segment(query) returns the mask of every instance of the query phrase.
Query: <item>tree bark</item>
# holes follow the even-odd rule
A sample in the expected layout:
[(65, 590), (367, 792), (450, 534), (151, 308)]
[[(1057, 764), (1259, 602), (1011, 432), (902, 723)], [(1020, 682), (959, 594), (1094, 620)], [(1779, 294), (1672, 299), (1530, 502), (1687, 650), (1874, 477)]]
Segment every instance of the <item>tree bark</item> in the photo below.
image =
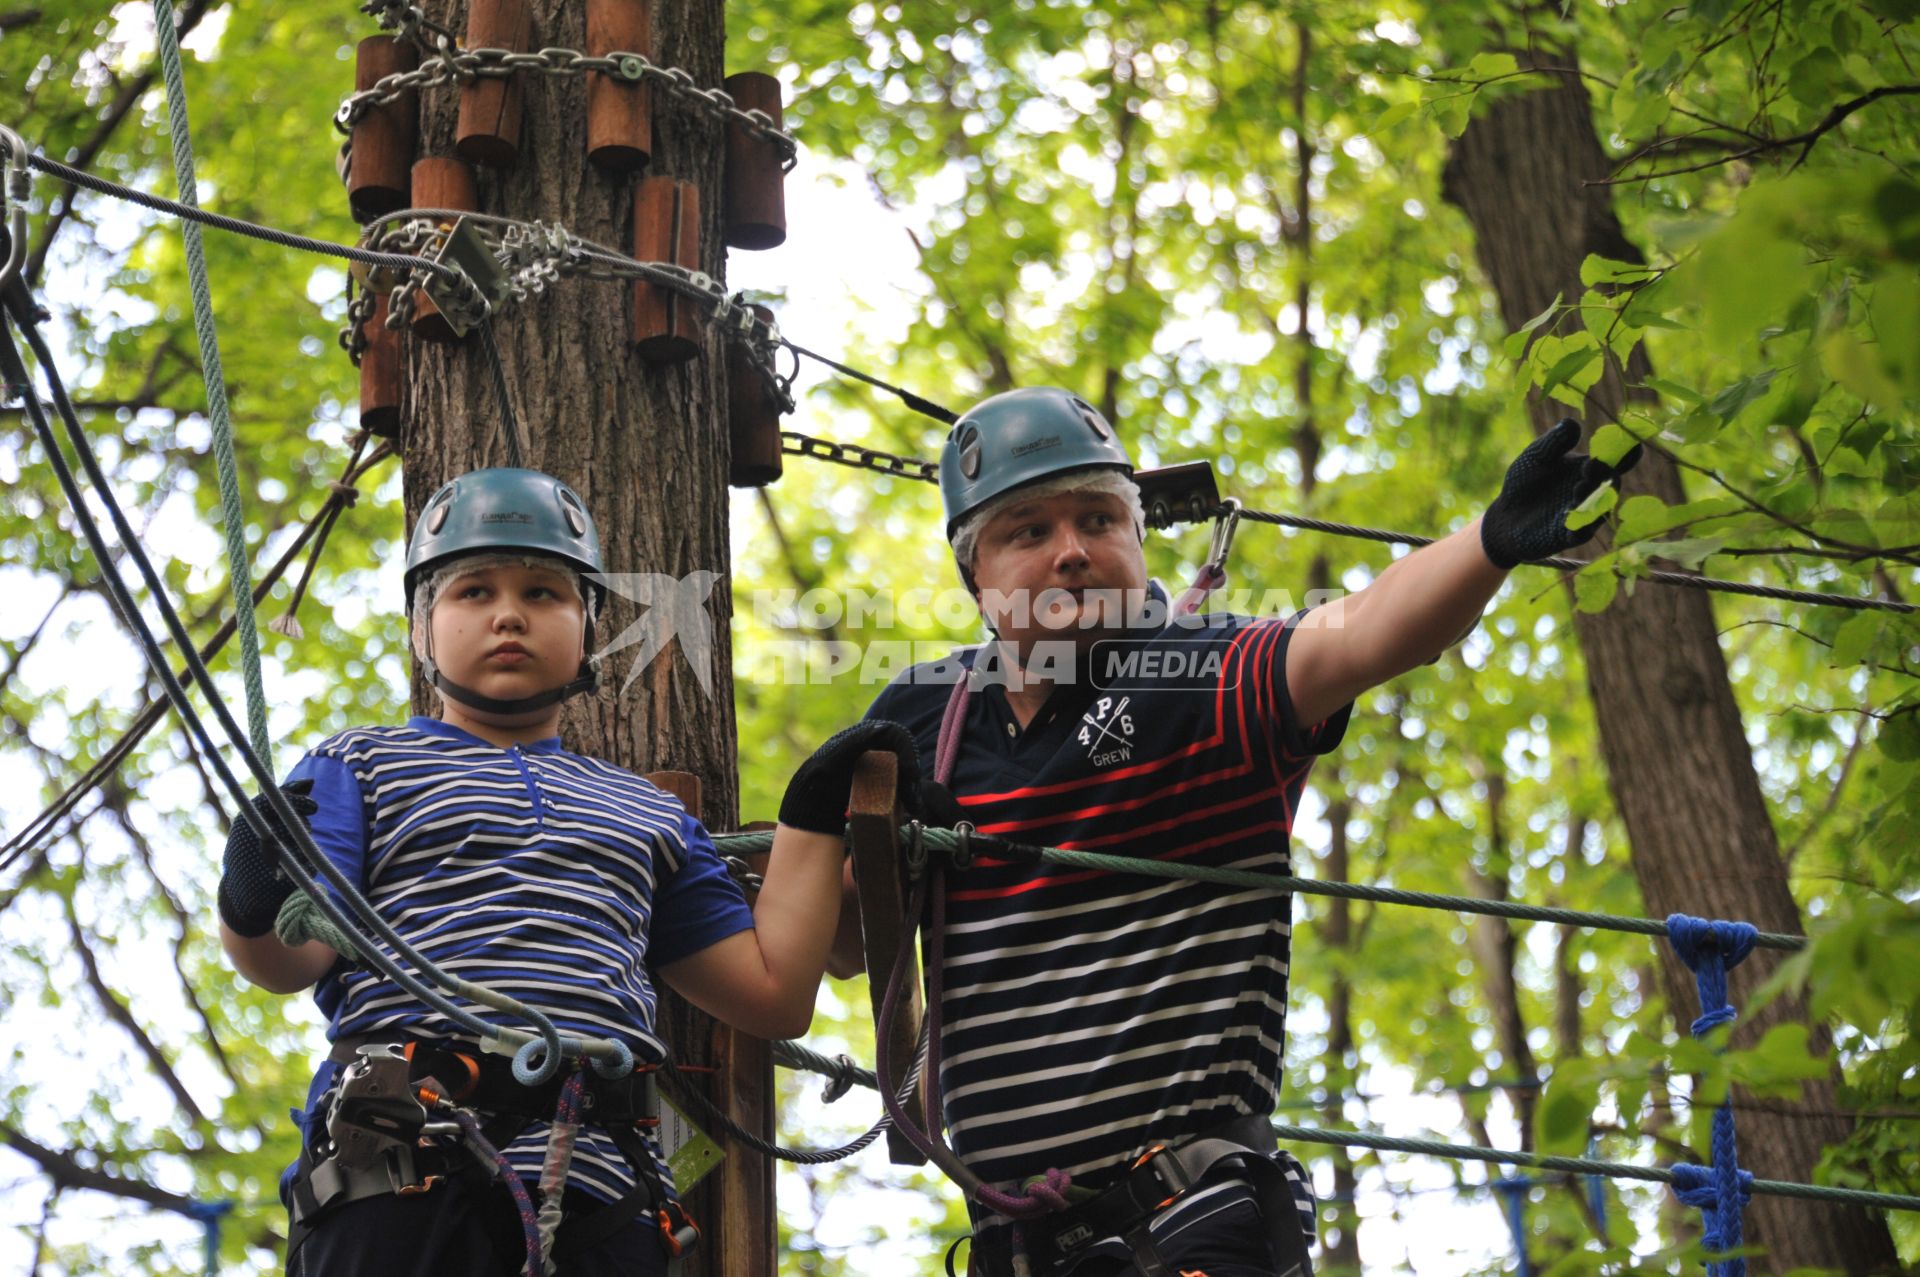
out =
[[(594, 514), (609, 574), (654, 573), (678, 579), (704, 569), (720, 578), (707, 603), (713, 638), (710, 693), (694, 677), (682, 641), (671, 642), (648, 669), (635, 672), (618, 654), (607, 660), (599, 693), (569, 702), (562, 721), (568, 748), (641, 773), (672, 769), (699, 777), (707, 827), (728, 830), (736, 824), (738, 795), (729, 631), (728, 445), (723, 347), (713, 329), (702, 330), (700, 357), (676, 366), (650, 366), (628, 349), (630, 285), (566, 278), (526, 304), (504, 306), (494, 323), (514, 403), (527, 441), (526, 463), (577, 488)], [(514, 168), (477, 170), (482, 211), (560, 224), (591, 240), (623, 249), (631, 244), (632, 177), (603, 174), (586, 162), (585, 78), (522, 74), (520, 153)], [(440, 346), (409, 337), (403, 444), (407, 524), (442, 482), (472, 469), (507, 464), (488, 367), (477, 337)], [(772, 1175), (767, 1161), (709, 1131), (728, 1151), (727, 1161), (686, 1199), (707, 1234), (685, 1273), (772, 1274), (774, 1229)], [(725, 275), (721, 214), (723, 136), (719, 125), (656, 92), (656, 140), (649, 173), (692, 182), (700, 189), (700, 268), (716, 279)], [(764, 1051), (754, 1049), (662, 989), (659, 1024), (681, 1063), (730, 1065), (712, 1078), (710, 1095), (758, 1095), (757, 1127), (770, 1137), (771, 1069)], [(654, 60), (687, 69), (702, 87), (722, 82), (724, 30), (721, 0), (660, 0), (654, 16)], [(586, 48), (584, 5), (566, 0), (531, 0), (534, 47)], [(421, 101), (420, 155), (452, 155), (459, 88), (428, 90)], [(616, 590), (598, 627), (603, 649), (644, 611)], [(465, 0), (427, 4), (428, 16), (464, 32)], [(415, 710), (431, 714), (438, 703), (415, 675)]]
[[(1801, 925), (1729, 680), (1707, 595), (1645, 586), (1600, 614), (1575, 614), (1613, 797), (1630, 835), (1632, 864), (1648, 912), (1744, 919), (1768, 931), (1799, 931)], [(1590, 252), (1629, 262), (1643, 259), (1623, 233), (1606, 186), (1587, 185), (1609, 173), (1584, 85), (1576, 76), (1560, 75), (1542, 89), (1500, 99), (1476, 117), (1451, 147), (1443, 177), (1444, 196), (1463, 210), (1475, 229), (1478, 255), (1509, 326), (1516, 328), (1548, 307), (1556, 295), (1580, 296), (1579, 265)], [(1747, 1214), (1747, 1239), (1768, 1249), (1760, 1263), (1778, 1273), (1800, 1266), (1841, 1267), (1851, 1274), (1892, 1271), (1898, 1265), (1886, 1225), (1866, 1212), (1774, 1198), (1755, 1198)], [(1849, 1134), (1846, 1120), (1811, 1113), (1745, 1116), (1740, 1144), (1741, 1163), (1762, 1178), (1808, 1181), (1823, 1150)], [(1644, 351), (1636, 349), (1623, 378), (1614, 366), (1589, 393), (1590, 420), (1613, 418), (1650, 372)], [(1651, 492), (1672, 505), (1684, 500), (1678, 471), (1653, 453), (1625, 480), (1628, 493)], [(1804, 998), (1786, 995), (1741, 1021), (1734, 1041), (1750, 1044), (1772, 1025), (1808, 1019)], [(1668, 952), (1660, 965), (1668, 1001), (1680, 1023), (1697, 1004), (1692, 977)], [(1742, 1005), (1777, 964), (1777, 956), (1758, 951), (1732, 975), (1732, 998)], [(1802, 1102), (1810, 1111), (1835, 1109), (1833, 1084), (1825, 1079), (1807, 1085)], [(1529, 404), (1536, 431), (1563, 414), (1536, 394)], [(1573, 66), (1573, 50), (1555, 50), (1535, 58), (1539, 65)], [(1823, 1026), (1813, 1025), (1816, 1049), (1828, 1045)]]

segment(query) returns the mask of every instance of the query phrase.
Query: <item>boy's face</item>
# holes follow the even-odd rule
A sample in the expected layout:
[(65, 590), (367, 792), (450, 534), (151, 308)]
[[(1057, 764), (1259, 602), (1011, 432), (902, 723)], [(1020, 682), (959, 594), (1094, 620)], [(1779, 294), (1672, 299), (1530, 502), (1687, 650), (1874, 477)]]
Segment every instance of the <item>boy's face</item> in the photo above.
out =
[(465, 573), (452, 580), (432, 606), (430, 621), (434, 659), (451, 681), (490, 697), (507, 700), (529, 697), (564, 685), (578, 674), (585, 652), (585, 610), (571, 574), (564, 569), (501, 564)]

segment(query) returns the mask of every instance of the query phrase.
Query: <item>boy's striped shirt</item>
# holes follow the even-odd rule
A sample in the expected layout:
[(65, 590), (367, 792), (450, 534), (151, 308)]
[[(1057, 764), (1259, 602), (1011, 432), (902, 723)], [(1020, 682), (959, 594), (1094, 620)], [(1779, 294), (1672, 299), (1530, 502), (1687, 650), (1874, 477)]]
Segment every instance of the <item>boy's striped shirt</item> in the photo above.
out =
[[(666, 1051), (655, 1029), (657, 999), (653, 971), (754, 925), (750, 911), (702, 828), (672, 796), (620, 767), (565, 751), (557, 738), (504, 749), (437, 719), (414, 717), (405, 726), (350, 729), (316, 746), (288, 777), (313, 780), (315, 841), (408, 941), (445, 970), (541, 1009), (566, 1033), (620, 1039), (643, 1061), (658, 1061)], [(467, 1038), (471, 1035), (371, 970), (339, 965), (315, 989), (332, 1038), (387, 1032), (422, 1037)], [(607, 1135), (587, 1127), (577, 1147), (569, 1184), (603, 1198), (619, 1197), (633, 1178)], [(524, 1178), (538, 1179), (548, 1125), (536, 1122), (504, 1151)], [(330, 1084), (336, 1068), (327, 1063), (315, 1078), (308, 1110)], [(527, 1027), (494, 1010), (475, 1008), (488, 1021)]]

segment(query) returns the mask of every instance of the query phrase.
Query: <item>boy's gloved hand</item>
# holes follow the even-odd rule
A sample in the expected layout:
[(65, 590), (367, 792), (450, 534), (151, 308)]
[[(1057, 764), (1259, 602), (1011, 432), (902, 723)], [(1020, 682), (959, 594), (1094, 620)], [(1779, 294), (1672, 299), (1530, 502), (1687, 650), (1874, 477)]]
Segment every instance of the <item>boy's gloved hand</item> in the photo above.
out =
[[(233, 933), (252, 939), (272, 931), (282, 904), (295, 889), (272, 850), (261, 843), (251, 823), (243, 816), (234, 820), (226, 844), (218, 898), (219, 915)], [(284, 786), (282, 790), (293, 810), (307, 821), (319, 808), (310, 795), (312, 780), (299, 780)], [(252, 799), (254, 807), (281, 837), (291, 840), (262, 795)]]
[(863, 721), (837, 734), (819, 748), (794, 774), (779, 808), (779, 822), (792, 828), (838, 836), (845, 832), (854, 770), (860, 757), (871, 750), (892, 751), (898, 758), (897, 784), (901, 804), (910, 812), (917, 810), (920, 773), (918, 753), (912, 735), (899, 723), (878, 719)]
[(1637, 445), (1612, 466), (1584, 454), (1569, 454), (1581, 435), (1578, 423), (1570, 418), (1561, 421), (1530, 444), (1510, 466), (1500, 493), (1483, 514), (1480, 531), (1484, 553), (1499, 567), (1510, 569), (1522, 562), (1551, 557), (1588, 541), (1598, 529), (1598, 521), (1576, 530), (1565, 527), (1567, 515), (1600, 486), (1628, 472), (1639, 460), (1643, 449)]

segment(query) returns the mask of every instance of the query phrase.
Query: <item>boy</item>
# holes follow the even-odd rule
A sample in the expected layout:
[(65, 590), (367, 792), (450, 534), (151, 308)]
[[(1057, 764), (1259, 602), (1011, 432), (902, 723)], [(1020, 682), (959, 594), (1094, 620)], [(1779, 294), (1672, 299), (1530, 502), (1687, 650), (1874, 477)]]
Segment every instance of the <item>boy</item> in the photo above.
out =
[[(759, 903), (751, 911), (700, 826), (672, 797), (625, 770), (565, 751), (556, 734), (563, 700), (593, 688), (592, 624), (605, 599), (597, 535), (582, 500), (562, 482), (531, 470), (479, 470), (448, 483), (425, 505), (409, 545), (405, 578), (414, 652), (443, 701), (439, 717), (346, 731), (318, 745), (292, 771), (287, 788), (322, 850), (352, 878), (384, 918), (443, 969), (541, 1009), (567, 1034), (621, 1040), (645, 1066), (667, 1054), (655, 1031), (656, 975), (693, 1004), (738, 1028), (773, 1039), (804, 1033), (837, 921), (845, 813), (854, 762), (870, 748), (900, 751), (904, 792), (918, 779), (910, 741), (892, 724), (834, 738), (798, 771), (787, 793)], [(335, 1049), (310, 1088), (302, 1156), (284, 1189), (292, 1214), (290, 1274), (508, 1273), (545, 1268), (507, 1185), (464, 1151), (398, 1141), (385, 1166), (348, 1156), (329, 1126), (344, 1065), (368, 1074), (391, 1045), (405, 1048), (411, 1085), (429, 1076), (489, 1121), (485, 1131), (528, 1187), (538, 1184), (563, 1086), (521, 1087), (500, 1056), (483, 1056), (464, 1031), (375, 972), (350, 965), (319, 941), (290, 948), (273, 934), (274, 917), (293, 888), (244, 820), (230, 838), (220, 892), (223, 943), (238, 972), (265, 989), (289, 994), (314, 985)], [(673, 1198), (664, 1162), (633, 1133), (648, 1117), (645, 1087), (629, 1077), (570, 1093), (589, 1107), (568, 1167), (553, 1262), (566, 1274), (661, 1274), (692, 1232)]]

